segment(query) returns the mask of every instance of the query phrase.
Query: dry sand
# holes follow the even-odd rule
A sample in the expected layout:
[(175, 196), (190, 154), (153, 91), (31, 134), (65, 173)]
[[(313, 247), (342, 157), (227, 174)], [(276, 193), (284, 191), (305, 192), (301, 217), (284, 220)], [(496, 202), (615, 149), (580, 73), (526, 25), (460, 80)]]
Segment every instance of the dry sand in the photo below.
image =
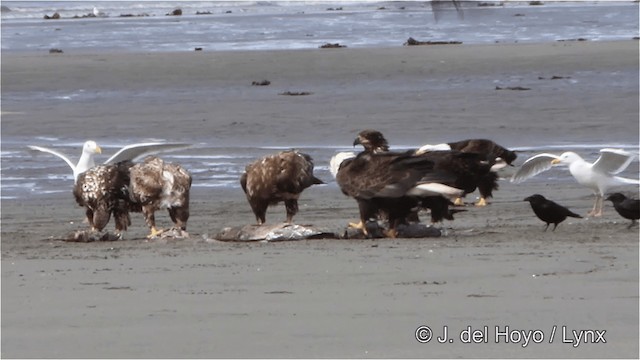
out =
[[(51, 240), (81, 227), (82, 213), (68, 193), (2, 201), (2, 357), (581, 357), (638, 357), (638, 227), (630, 230), (608, 203), (602, 219), (567, 219), (555, 232), (547, 231), (522, 198), (538, 191), (584, 215), (594, 201), (589, 191), (569, 181), (557, 184), (534, 180), (519, 185), (503, 181), (491, 205), (481, 209), (471, 207), (446, 226), (449, 236), (429, 239), (322, 240), (270, 243), (224, 243), (203, 241), (224, 226), (239, 225), (254, 221), (241, 189), (222, 190), (198, 188), (192, 195), (191, 239), (176, 241), (144, 241), (145, 230), (140, 214), (133, 214), (134, 225), (123, 242), (67, 243)], [(375, 128), (385, 132), (392, 143), (417, 144), (455, 140), (474, 136), (489, 137), (508, 146), (568, 143), (635, 143), (638, 139), (638, 41), (477, 46), (436, 46), (386, 49), (339, 49), (300, 51), (146, 54), (2, 54), (2, 94), (41, 91), (130, 91), (139, 95), (127, 102), (107, 96), (61, 106), (41, 101), (3, 101), (2, 137), (26, 138), (47, 135), (85, 139), (107, 131), (115, 136), (206, 141), (223, 145), (350, 144), (358, 129)], [(310, 188), (303, 194), (296, 222), (339, 230), (358, 215), (354, 201), (343, 196), (334, 184)], [(573, 330), (604, 330), (605, 343), (572, 345)], [(496, 329), (538, 331), (525, 347), (516, 333), (496, 339)], [(488, 331), (479, 344), (466, 344), (459, 338), (468, 327)], [(424, 345), (414, 338), (420, 325), (431, 326), (436, 336)], [(268, 222), (285, 219), (282, 206), (269, 210)], [(284, 90), (313, 92), (311, 96), (293, 97), (276, 95)], [(528, 91), (494, 90), (497, 85), (530, 87)], [(446, 325), (452, 342), (437, 343)], [(251, 81), (272, 80), (269, 87), (251, 87)], [(169, 223), (165, 213), (157, 213), (161, 226)], [(638, 176), (637, 162), (625, 175)]]

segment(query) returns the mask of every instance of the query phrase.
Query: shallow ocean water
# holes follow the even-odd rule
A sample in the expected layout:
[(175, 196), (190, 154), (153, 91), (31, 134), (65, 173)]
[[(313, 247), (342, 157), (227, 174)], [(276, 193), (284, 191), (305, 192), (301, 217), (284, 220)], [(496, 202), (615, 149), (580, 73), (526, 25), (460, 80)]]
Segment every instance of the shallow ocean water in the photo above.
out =
[[(316, 48), (326, 43), (339, 43), (348, 47), (401, 46), (410, 37), (423, 41), (461, 41), (466, 44), (504, 42), (539, 42), (576, 39), (601, 40), (629, 39), (638, 36), (638, 4), (630, 1), (574, 2), (545, 1), (544, 5), (534, 6), (527, 1), (492, 1), (482, 2), (493, 6), (479, 6), (480, 2), (462, 2), (460, 16), (451, 4), (438, 5), (435, 13), (430, 2), (403, 1), (399, 2), (361, 1), (329, 2), (273, 1), (129, 2), (9, 1), (3, 1), (2, 5), (11, 11), (2, 11), (2, 51), (47, 51), (51, 48), (94, 51), (192, 51), (196, 47), (202, 47), (206, 51)], [(94, 4), (106, 17), (72, 18), (92, 13)], [(43, 16), (58, 12), (62, 17), (58, 20), (44, 20)], [(165, 16), (178, 7), (183, 11), (181, 16)], [(127, 14), (148, 16), (120, 17)], [(197, 12), (210, 14), (196, 16)]]
[[(70, 192), (73, 184), (73, 179), (71, 170), (64, 161), (49, 154), (29, 150), (22, 141), (16, 142), (3, 140), (2, 153), (2, 199), (14, 199), (32, 195)], [(239, 178), (247, 164), (262, 156), (290, 148), (288, 147), (262, 146), (253, 147), (249, 146), (222, 147), (204, 143), (199, 143), (190, 148), (159, 154), (166, 161), (180, 163), (192, 173), (194, 188), (240, 189)], [(614, 147), (637, 153), (639, 149), (637, 144), (605, 143), (597, 144), (546, 145), (538, 147), (525, 146), (511, 148), (519, 151), (518, 165), (529, 157), (542, 152), (560, 153), (564, 151), (576, 151), (588, 161), (594, 161), (598, 156), (599, 148)], [(339, 151), (354, 151), (350, 146), (291, 146), (310, 155), (314, 160), (316, 175), (330, 186), (337, 186), (329, 170), (329, 159)], [(77, 161), (81, 150), (82, 143), (73, 143), (66, 146), (51, 146), (47, 144), (59, 144), (64, 141), (49, 139), (37, 139), (38, 144), (46, 145), (68, 155), (73, 161)], [(550, 170), (527, 181), (545, 182), (546, 181), (573, 182), (572, 177), (566, 175), (567, 168), (560, 168)], [(96, 156), (97, 162), (104, 161), (121, 147), (128, 144), (121, 139), (113, 142), (107, 141), (101, 145), (104, 154)], [(621, 176), (632, 177), (638, 173), (638, 163), (636, 160)], [(404, 145), (393, 146), (391, 150), (407, 150), (418, 146)]]

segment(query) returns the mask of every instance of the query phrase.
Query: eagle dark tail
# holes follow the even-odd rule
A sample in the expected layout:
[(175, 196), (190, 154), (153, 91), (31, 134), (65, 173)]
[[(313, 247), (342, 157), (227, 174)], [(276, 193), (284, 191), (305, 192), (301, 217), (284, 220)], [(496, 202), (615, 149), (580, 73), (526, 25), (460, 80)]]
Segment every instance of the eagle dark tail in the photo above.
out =
[(448, 213), (444, 218), (448, 220), (453, 221), (454, 219), (453, 215), (457, 213), (464, 212), (468, 211), (464, 209), (450, 209), (449, 208)]
[(463, 210), (449, 209), (449, 206), (454, 204), (451, 201), (441, 196), (432, 196), (428, 197), (421, 198), (421, 207), (427, 208), (431, 210), (431, 220), (434, 224), (443, 221), (444, 218), (451, 221), (455, 219), (453, 216), (455, 213), (467, 211)]
[(490, 171), (483, 175), (478, 183), (478, 189), (480, 193), (483, 198), (488, 198), (492, 197), (492, 192), (499, 189), (498, 179), (499, 177), (497, 173)]
[(116, 205), (113, 210), (113, 214), (115, 222), (116, 231), (121, 232), (126, 230), (131, 225), (131, 221), (129, 213), (128, 199), (119, 199)]

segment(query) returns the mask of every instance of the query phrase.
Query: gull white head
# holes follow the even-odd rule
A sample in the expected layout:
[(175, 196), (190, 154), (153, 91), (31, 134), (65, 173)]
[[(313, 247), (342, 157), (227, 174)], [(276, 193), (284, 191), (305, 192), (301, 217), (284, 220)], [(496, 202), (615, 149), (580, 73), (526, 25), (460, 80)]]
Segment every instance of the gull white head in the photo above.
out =
[(102, 150), (101, 149), (96, 142), (92, 140), (89, 140), (84, 143), (83, 148), (83, 154), (85, 153), (94, 155), (95, 154), (101, 154)]
[(84, 143), (83, 148), (82, 154), (77, 164), (74, 169), (74, 181), (77, 181), (78, 176), (82, 173), (95, 166), (94, 155), (103, 153), (101, 149), (95, 141), (89, 140)]
[(566, 152), (562, 154), (561, 154), (559, 158), (551, 161), (552, 164), (560, 164), (569, 165), (574, 162), (582, 159), (577, 153), (573, 152)]

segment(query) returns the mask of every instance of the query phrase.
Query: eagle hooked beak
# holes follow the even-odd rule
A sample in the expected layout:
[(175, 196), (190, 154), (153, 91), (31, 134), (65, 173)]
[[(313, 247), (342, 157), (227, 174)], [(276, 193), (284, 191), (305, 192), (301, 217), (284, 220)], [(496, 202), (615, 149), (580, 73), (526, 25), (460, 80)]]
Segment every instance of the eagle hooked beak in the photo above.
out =
[(362, 145), (361, 139), (360, 137), (356, 137), (353, 143), (353, 147), (357, 146), (358, 145)]

